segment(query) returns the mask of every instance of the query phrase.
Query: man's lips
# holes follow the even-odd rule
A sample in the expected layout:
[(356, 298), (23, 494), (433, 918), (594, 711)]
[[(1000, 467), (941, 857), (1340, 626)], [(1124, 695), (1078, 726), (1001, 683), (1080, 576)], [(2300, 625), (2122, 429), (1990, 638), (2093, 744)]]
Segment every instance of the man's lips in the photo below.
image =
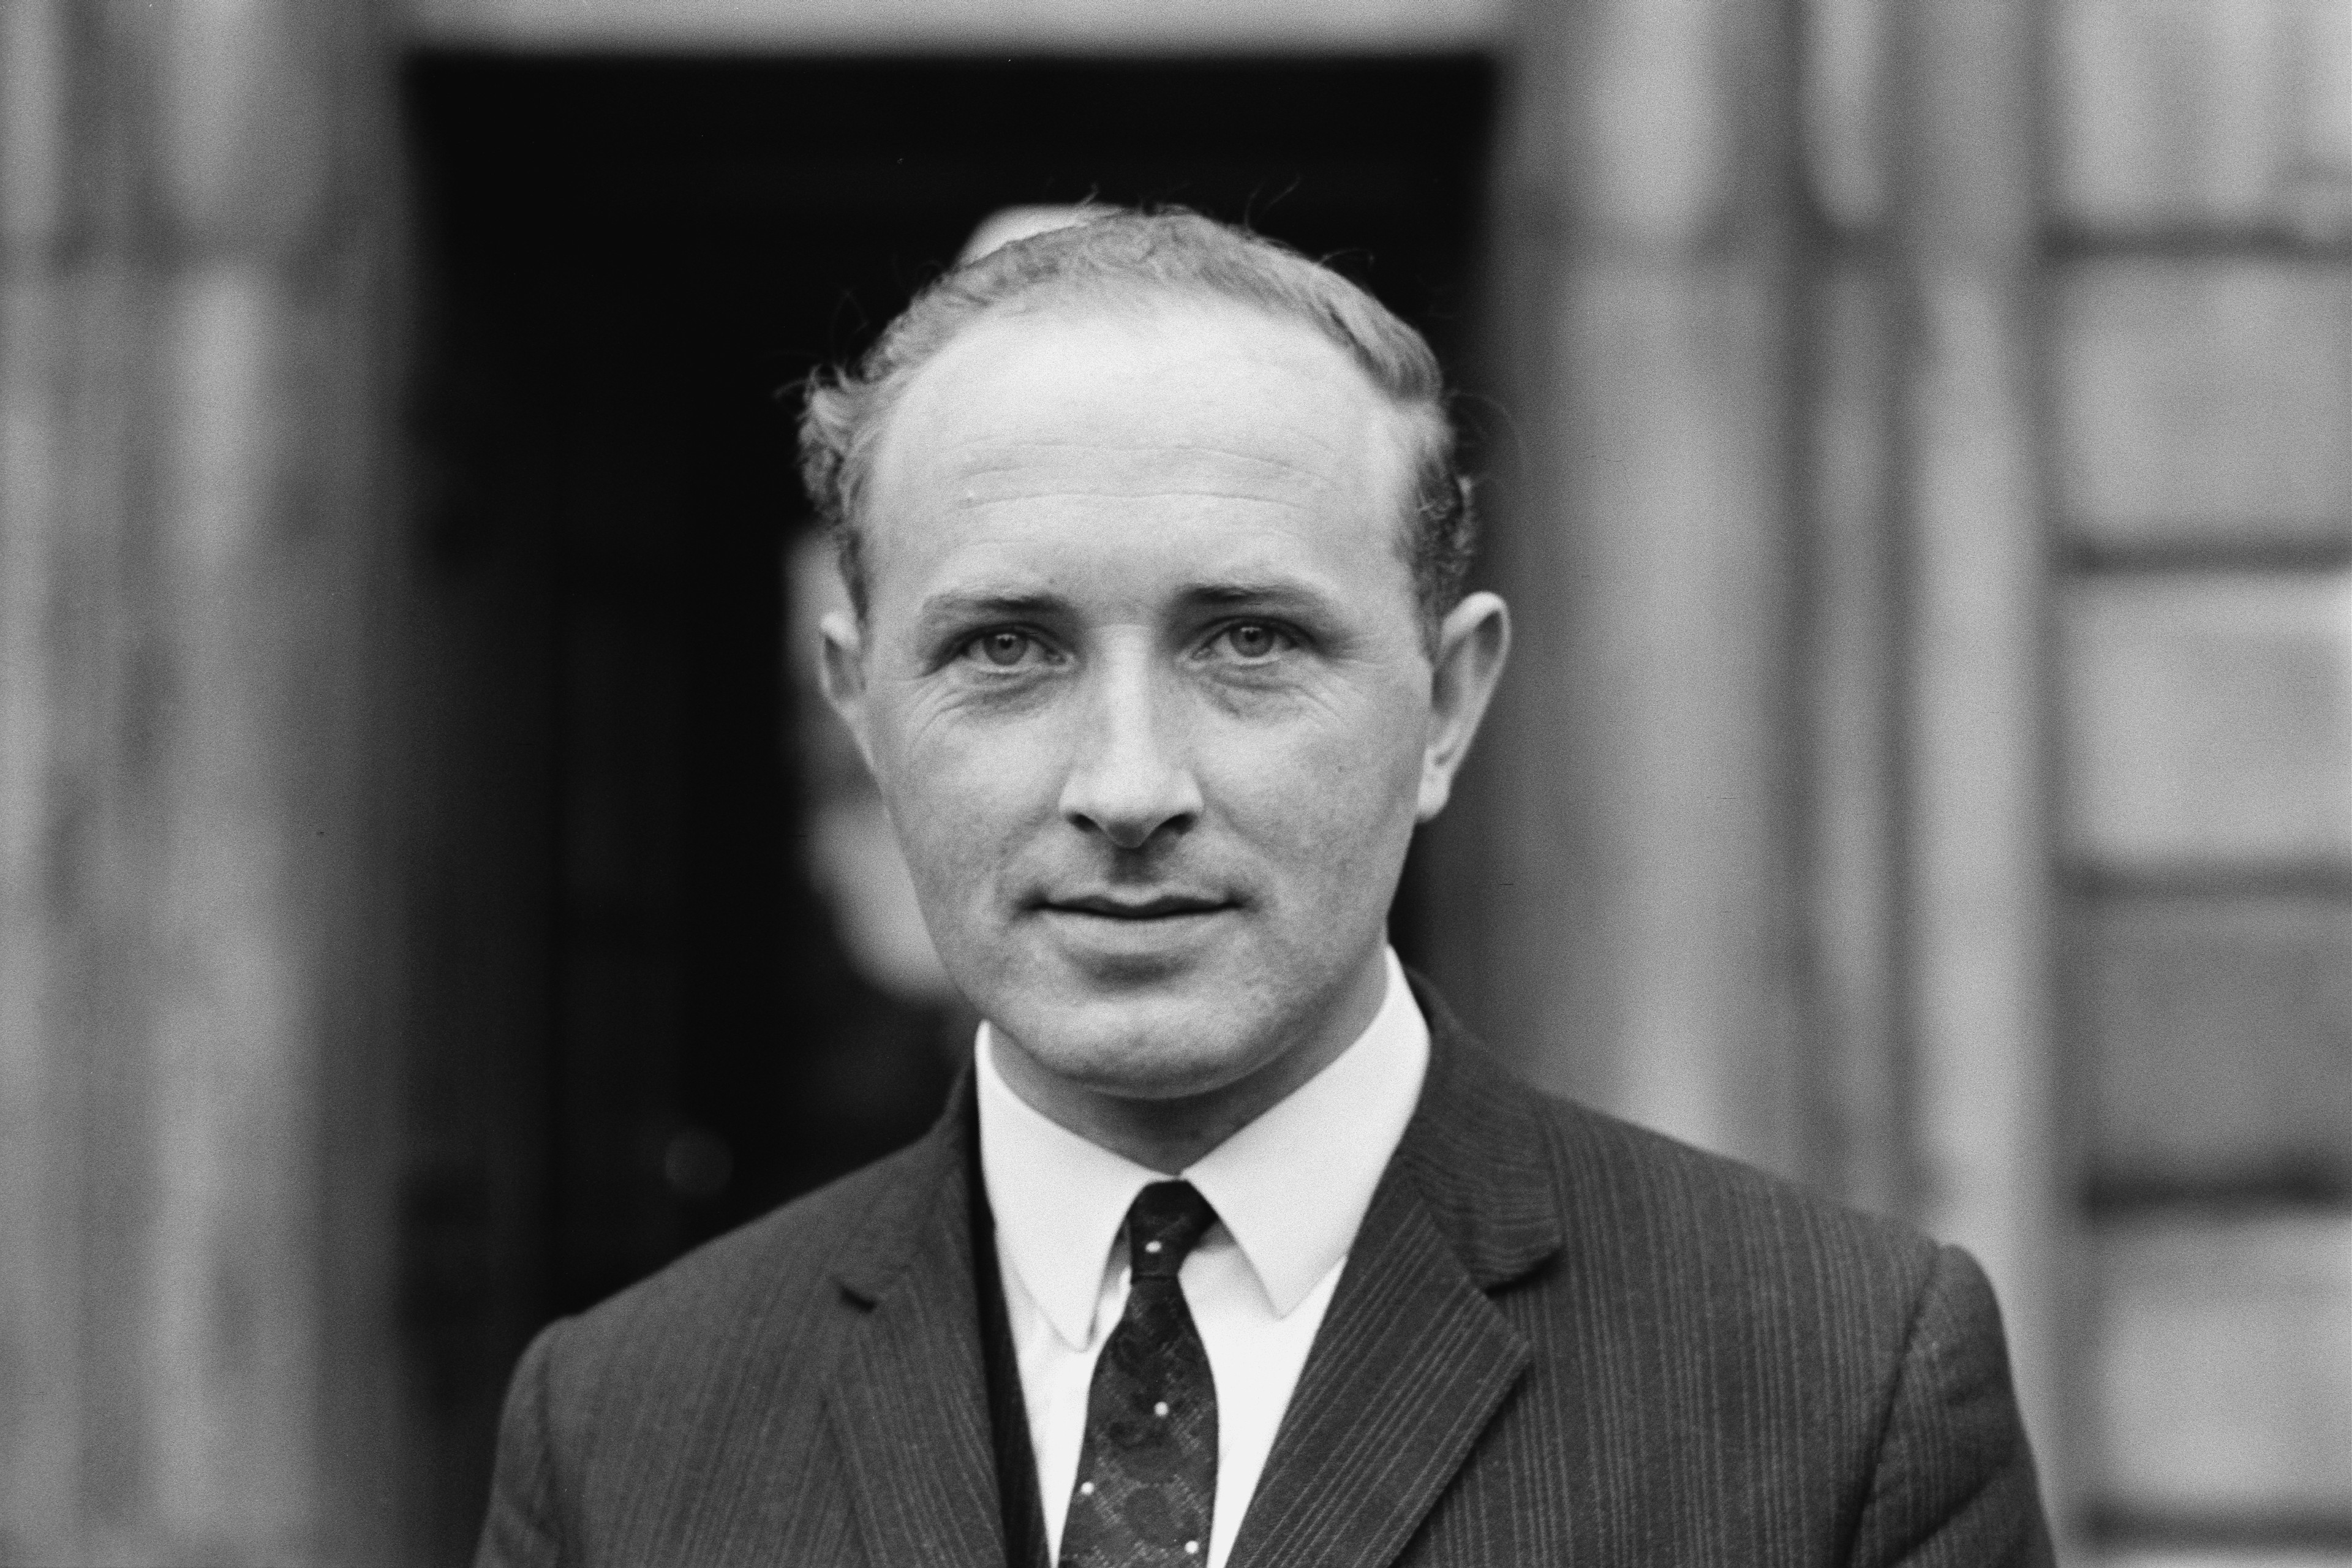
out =
[(1229, 900), (1191, 894), (1165, 893), (1146, 898), (1097, 894), (1069, 898), (1051, 898), (1044, 900), (1043, 907), (1051, 911), (1088, 915), (1114, 920), (1142, 921), (1212, 913), (1233, 907)]

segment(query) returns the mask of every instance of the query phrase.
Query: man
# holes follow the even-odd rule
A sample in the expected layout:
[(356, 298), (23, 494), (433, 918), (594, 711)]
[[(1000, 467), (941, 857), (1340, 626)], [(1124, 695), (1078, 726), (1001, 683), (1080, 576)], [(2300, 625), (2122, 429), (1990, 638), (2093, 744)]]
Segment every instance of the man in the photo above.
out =
[(884, 791), (943, 963), (987, 1021), (948, 1114), (918, 1145), (740, 1230), (537, 1341), (514, 1376), (483, 1563), (1074, 1564), (1996, 1563), (2048, 1561), (2046, 1536), (1990, 1291), (1966, 1256), (1666, 1140), (1516, 1087), (1389, 953), (1383, 926), (1412, 827), (1442, 809), (1507, 650), (1505, 605), (1460, 589), (1470, 527), (1435, 363), (1418, 336), (1333, 273), (1199, 216), (1118, 215), (1020, 241), (947, 275), (908, 310), (856, 372), (812, 392), (803, 436), (812, 490), (837, 530), (855, 611), (825, 626), (826, 686)]

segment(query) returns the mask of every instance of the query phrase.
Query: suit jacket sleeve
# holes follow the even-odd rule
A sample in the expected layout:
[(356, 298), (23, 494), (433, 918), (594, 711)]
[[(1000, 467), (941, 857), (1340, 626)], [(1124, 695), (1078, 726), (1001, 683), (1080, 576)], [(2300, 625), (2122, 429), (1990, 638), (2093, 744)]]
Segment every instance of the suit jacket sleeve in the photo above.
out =
[(1973, 1258), (1957, 1247), (1940, 1247), (1908, 1333), (1852, 1561), (1856, 1564), (1928, 1568), (2048, 1564), (2053, 1560), (2028, 1443), (2014, 1396), (1999, 1310), (1990, 1284)]
[(555, 1340), (562, 1326), (559, 1321), (542, 1331), (529, 1346), (511, 1379), (502, 1414), (488, 1509), (475, 1561), (477, 1568), (551, 1568), (563, 1560), (555, 1511), (547, 1415), (549, 1367)]

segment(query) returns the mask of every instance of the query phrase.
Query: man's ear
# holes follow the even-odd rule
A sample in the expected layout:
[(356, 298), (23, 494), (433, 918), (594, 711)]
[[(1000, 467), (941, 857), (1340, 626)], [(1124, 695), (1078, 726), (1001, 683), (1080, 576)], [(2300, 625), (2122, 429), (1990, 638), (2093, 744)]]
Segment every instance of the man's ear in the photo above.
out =
[(820, 685), (827, 700), (847, 727), (870, 773), (874, 765), (867, 719), (864, 631), (857, 618), (850, 611), (837, 610), (824, 616), (821, 625)]
[(1489, 592), (1468, 595), (1442, 621), (1433, 659), (1431, 713), (1416, 817), (1425, 822), (1439, 814), (1449, 799), (1454, 778), (1471, 745), (1507, 657), (1510, 641), (1509, 614), (1504, 600)]

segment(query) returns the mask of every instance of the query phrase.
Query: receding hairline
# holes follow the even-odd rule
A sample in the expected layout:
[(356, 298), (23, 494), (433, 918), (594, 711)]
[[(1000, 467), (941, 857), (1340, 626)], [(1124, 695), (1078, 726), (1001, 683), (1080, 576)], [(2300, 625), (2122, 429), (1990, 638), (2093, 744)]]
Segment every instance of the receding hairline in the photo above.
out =
[[(900, 426), (903, 408), (939, 371), (969, 357), (975, 342), (1025, 327), (1040, 332), (1124, 322), (1145, 324), (1192, 314), (1269, 325), (1316, 357), (1342, 365), (1368, 407), (1385, 418), (1385, 444), (1392, 467), (1386, 481), (1394, 528), (1391, 542), (1409, 579), (1413, 574), (1415, 479), (1423, 444), (1447, 435), (1442, 408), (1401, 397), (1385, 385), (1343, 344), (1312, 324), (1258, 302), (1150, 278), (1113, 279), (1117, 287), (1045, 287), (987, 306), (970, 316), (907, 373), (873, 416), (863, 445), (860, 489), (844, 523), (849, 531), (862, 533), (869, 524), (870, 488), (878, 484)], [(1323, 374), (1302, 378), (1328, 387), (1331, 379)]]
[[(1166, 290), (1163, 298), (1126, 301), (1059, 300), (1033, 305), (1023, 300), (978, 313), (908, 373), (874, 420), (867, 442), (869, 479), (901, 426), (901, 409), (944, 370), (967, 362), (982, 340), (1028, 328), (1038, 333), (1129, 321), (1140, 324), (1195, 313), (1271, 324), (1282, 337), (1316, 358), (1345, 365), (1365, 406), (1388, 418), (1401, 469), (1396, 482), (1409, 488), (1416, 458), (1412, 443), (1423, 435), (1416, 420), (1435, 418), (1435, 413), (1402, 400), (1380, 384), (1345, 349), (1308, 325), (1247, 301), (1196, 297), (1179, 290)], [(1300, 381), (1321, 387), (1331, 387), (1331, 379), (1318, 367), (1300, 366)], [(1233, 341), (1250, 347), (1247, 338)]]
[(876, 444), (908, 386), (933, 360), (982, 324), (1083, 303), (1116, 313), (1191, 305), (1241, 310), (1320, 336), (1353, 363), (1389, 406), (1406, 415), (1404, 448), (1412, 459), (1399, 544), (1413, 582), (1425, 644), (1433, 651), (1441, 618), (1460, 598), (1477, 530), (1473, 481), (1461, 470), (1452, 398), (1441, 365), (1425, 339), (1360, 285), (1278, 241), (1177, 207), (1153, 212), (1107, 209), (1087, 220), (1011, 243), (956, 268), (925, 287), (856, 363), (814, 373), (807, 381), (799, 432), (802, 478), (836, 545), (853, 603), (863, 615), (866, 572), (859, 527)]

